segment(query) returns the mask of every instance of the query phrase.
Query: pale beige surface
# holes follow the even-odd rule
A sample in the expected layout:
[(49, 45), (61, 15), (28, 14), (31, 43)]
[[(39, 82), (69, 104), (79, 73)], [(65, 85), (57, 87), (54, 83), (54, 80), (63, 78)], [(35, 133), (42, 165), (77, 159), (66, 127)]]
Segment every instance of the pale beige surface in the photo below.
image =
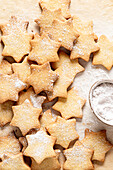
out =
[[(82, 139), (84, 135), (84, 131), (87, 127), (91, 129), (91, 130), (95, 130), (106, 129), (107, 131), (107, 135), (110, 141), (113, 143), (113, 127), (110, 127), (100, 122), (93, 114), (89, 106), (88, 97), (89, 90), (93, 83), (98, 80), (103, 79), (109, 79), (109, 78), (113, 79), (113, 69), (110, 71), (108, 71), (102, 67), (99, 67), (91, 66), (91, 62), (87, 63), (82, 61), (82, 63), (85, 67), (85, 72), (78, 75), (75, 80), (74, 85), (79, 91), (81, 95), (87, 99), (87, 101), (83, 111), (84, 116), (81, 122), (77, 122), (77, 129)], [(72, 0), (71, 5), (71, 13), (74, 14), (78, 15), (81, 19), (88, 19), (88, 20), (92, 19), (94, 22), (94, 29), (97, 35), (100, 36), (101, 34), (105, 34), (108, 38), (112, 39), (113, 37), (113, 0)], [(37, 26), (33, 21), (40, 15), (40, 9), (38, 5), (38, 0), (0, 0), (0, 23), (2, 23), (8, 20), (10, 16), (14, 15), (25, 18), (26, 19), (30, 21), (29, 27), (28, 29), (30, 33), (32, 29), (34, 32), (38, 31)], [(113, 150), (111, 150), (108, 154), (106, 158), (105, 163), (102, 165), (96, 165), (95, 168), (97, 170), (113, 170)], [(86, 80), (88, 79), (89, 81)]]
[(71, 14), (77, 14), (80, 18), (84, 20), (84, 19), (93, 20), (94, 22), (94, 29), (96, 34), (99, 35), (104, 34), (110, 38), (112, 37), (113, 39), (113, 0), (72, 0), (71, 7)]

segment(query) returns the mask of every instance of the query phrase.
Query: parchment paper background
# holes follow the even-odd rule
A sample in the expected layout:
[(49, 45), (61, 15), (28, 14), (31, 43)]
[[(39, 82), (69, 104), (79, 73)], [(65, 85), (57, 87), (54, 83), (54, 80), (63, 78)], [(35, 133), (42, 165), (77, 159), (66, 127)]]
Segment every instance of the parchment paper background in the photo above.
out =
[[(79, 74), (75, 79), (73, 86), (74, 86), (78, 89), (80, 94), (85, 98), (87, 99), (86, 105), (85, 106), (83, 110), (83, 114), (84, 114), (82, 121), (78, 120), (77, 121), (77, 126), (76, 128), (79, 134), (81, 140), (84, 136), (84, 132), (85, 128), (89, 128), (96, 131), (97, 130), (106, 129), (107, 131), (107, 136), (109, 140), (113, 143), (113, 127), (108, 126), (100, 122), (93, 114), (90, 108), (88, 99), (89, 91), (90, 88), (95, 81), (102, 79), (113, 79), (113, 68), (109, 71), (108, 71), (102, 67), (98, 67), (94, 66), (91, 65), (91, 61), (87, 63), (80, 60), (81, 64), (85, 67), (85, 69), (84, 73)], [(70, 9), (71, 14), (75, 14), (79, 16), (81, 19), (86, 20), (93, 20), (94, 24), (94, 31), (99, 37), (101, 34), (105, 34), (112, 42), (113, 34), (113, 0), (72, 0), (71, 4)], [(0, 23), (6, 22), (11, 17), (9, 16), (15, 15), (21, 17), (22, 17), (30, 22), (29, 26), (28, 31), (34, 30), (34, 32), (37, 32), (37, 26), (34, 22), (34, 18), (35, 20), (40, 14), (40, 9), (38, 4), (38, 0), (0, 0)], [(98, 170), (113, 170), (113, 148), (107, 155), (106, 159), (103, 165), (99, 165), (95, 164), (95, 169)], [(1, 46), (0, 50), (2, 50)]]

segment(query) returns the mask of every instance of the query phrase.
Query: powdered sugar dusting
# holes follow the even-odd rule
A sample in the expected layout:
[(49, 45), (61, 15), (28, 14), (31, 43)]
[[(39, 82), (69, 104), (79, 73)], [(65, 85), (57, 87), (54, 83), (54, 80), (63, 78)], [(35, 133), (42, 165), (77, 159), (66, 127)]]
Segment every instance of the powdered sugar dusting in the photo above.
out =
[(79, 55), (84, 55), (84, 53), (83, 49), (81, 49), (78, 45), (77, 47), (77, 43), (73, 48), (75, 50), (76, 50)]
[(26, 86), (26, 84), (22, 82), (22, 81), (17, 78), (15, 82), (15, 88), (19, 89), (23, 86), (27, 87)]
[(93, 90), (92, 97), (92, 104), (94, 111), (95, 112), (102, 118), (106, 120), (108, 121), (106, 122), (113, 124), (113, 84), (107, 83), (103, 83), (101, 84), (94, 88), (96, 89)]
[[(42, 128), (41, 130), (36, 133), (37, 134), (27, 136), (28, 142), (28, 147), (32, 147), (32, 148), (30, 151), (31, 155), (35, 158), (33, 159), (37, 159), (37, 161), (38, 161), (42, 160), (41, 161), (45, 158), (53, 155), (54, 154), (55, 156), (55, 153), (51, 151), (53, 151), (53, 144), (54, 142), (52, 141), (52, 137), (51, 137), (48, 135), (47, 134)], [(25, 152), (27, 150), (26, 148)], [(31, 146), (35, 146), (33, 147)]]
[(42, 104), (46, 98), (47, 97), (42, 96), (38, 96), (34, 94), (35, 95), (30, 95), (30, 99), (34, 107), (38, 108), (42, 108)]

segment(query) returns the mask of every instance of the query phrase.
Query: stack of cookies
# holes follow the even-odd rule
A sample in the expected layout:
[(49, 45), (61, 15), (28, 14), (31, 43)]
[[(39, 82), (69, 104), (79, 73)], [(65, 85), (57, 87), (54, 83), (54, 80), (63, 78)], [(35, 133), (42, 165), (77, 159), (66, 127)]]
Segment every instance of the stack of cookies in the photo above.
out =
[(103, 34), (99, 40), (93, 31), (93, 25), (92, 21), (86, 22), (82, 21), (76, 16), (72, 17), (69, 11), (70, 0), (40, 0), (39, 4), (42, 11), (41, 16), (35, 20), (40, 29), (40, 33), (28, 33), (27, 29), (29, 22), (21, 20), (14, 16), (11, 17), (8, 23), (1, 24), (0, 27), (2, 34), (1, 39), (3, 46), (2, 56), (0, 56), (1, 63), (0, 64), (0, 127), (1, 125), (0, 134), (0, 170), (31, 170), (64, 170), (88, 170), (95, 169), (93, 165), (94, 161), (104, 162), (106, 153), (111, 149), (113, 145), (106, 139), (106, 130), (95, 132), (86, 129), (84, 139), (79, 140), (79, 135), (76, 130), (76, 118), (82, 119), (83, 114), (82, 109), (85, 104), (86, 100), (80, 96), (76, 88), (71, 86), (77, 74), (85, 70), (79, 62), (79, 57), (87, 62), (88, 62), (92, 53), (93, 57), (93, 65), (102, 65), (110, 70), (113, 64), (112, 54), (113, 52), (112, 43)]

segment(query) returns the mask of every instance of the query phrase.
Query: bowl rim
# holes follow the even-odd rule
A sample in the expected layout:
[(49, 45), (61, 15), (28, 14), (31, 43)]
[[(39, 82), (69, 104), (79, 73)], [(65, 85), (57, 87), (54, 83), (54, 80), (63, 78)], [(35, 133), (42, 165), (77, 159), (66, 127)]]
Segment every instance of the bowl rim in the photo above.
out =
[(89, 91), (89, 101), (90, 107), (93, 113), (100, 121), (109, 126), (113, 126), (113, 123), (110, 123), (106, 120), (100, 116), (99, 115), (98, 113), (94, 112), (94, 111), (91, 100), (92, 100), (92, 93), (95, 88), (100, 85), (104, 83), (108, 83), (113, 84), (113, 80), (111, 79), (102, 79), (100, 80), (95, 82), (91, 87)]

